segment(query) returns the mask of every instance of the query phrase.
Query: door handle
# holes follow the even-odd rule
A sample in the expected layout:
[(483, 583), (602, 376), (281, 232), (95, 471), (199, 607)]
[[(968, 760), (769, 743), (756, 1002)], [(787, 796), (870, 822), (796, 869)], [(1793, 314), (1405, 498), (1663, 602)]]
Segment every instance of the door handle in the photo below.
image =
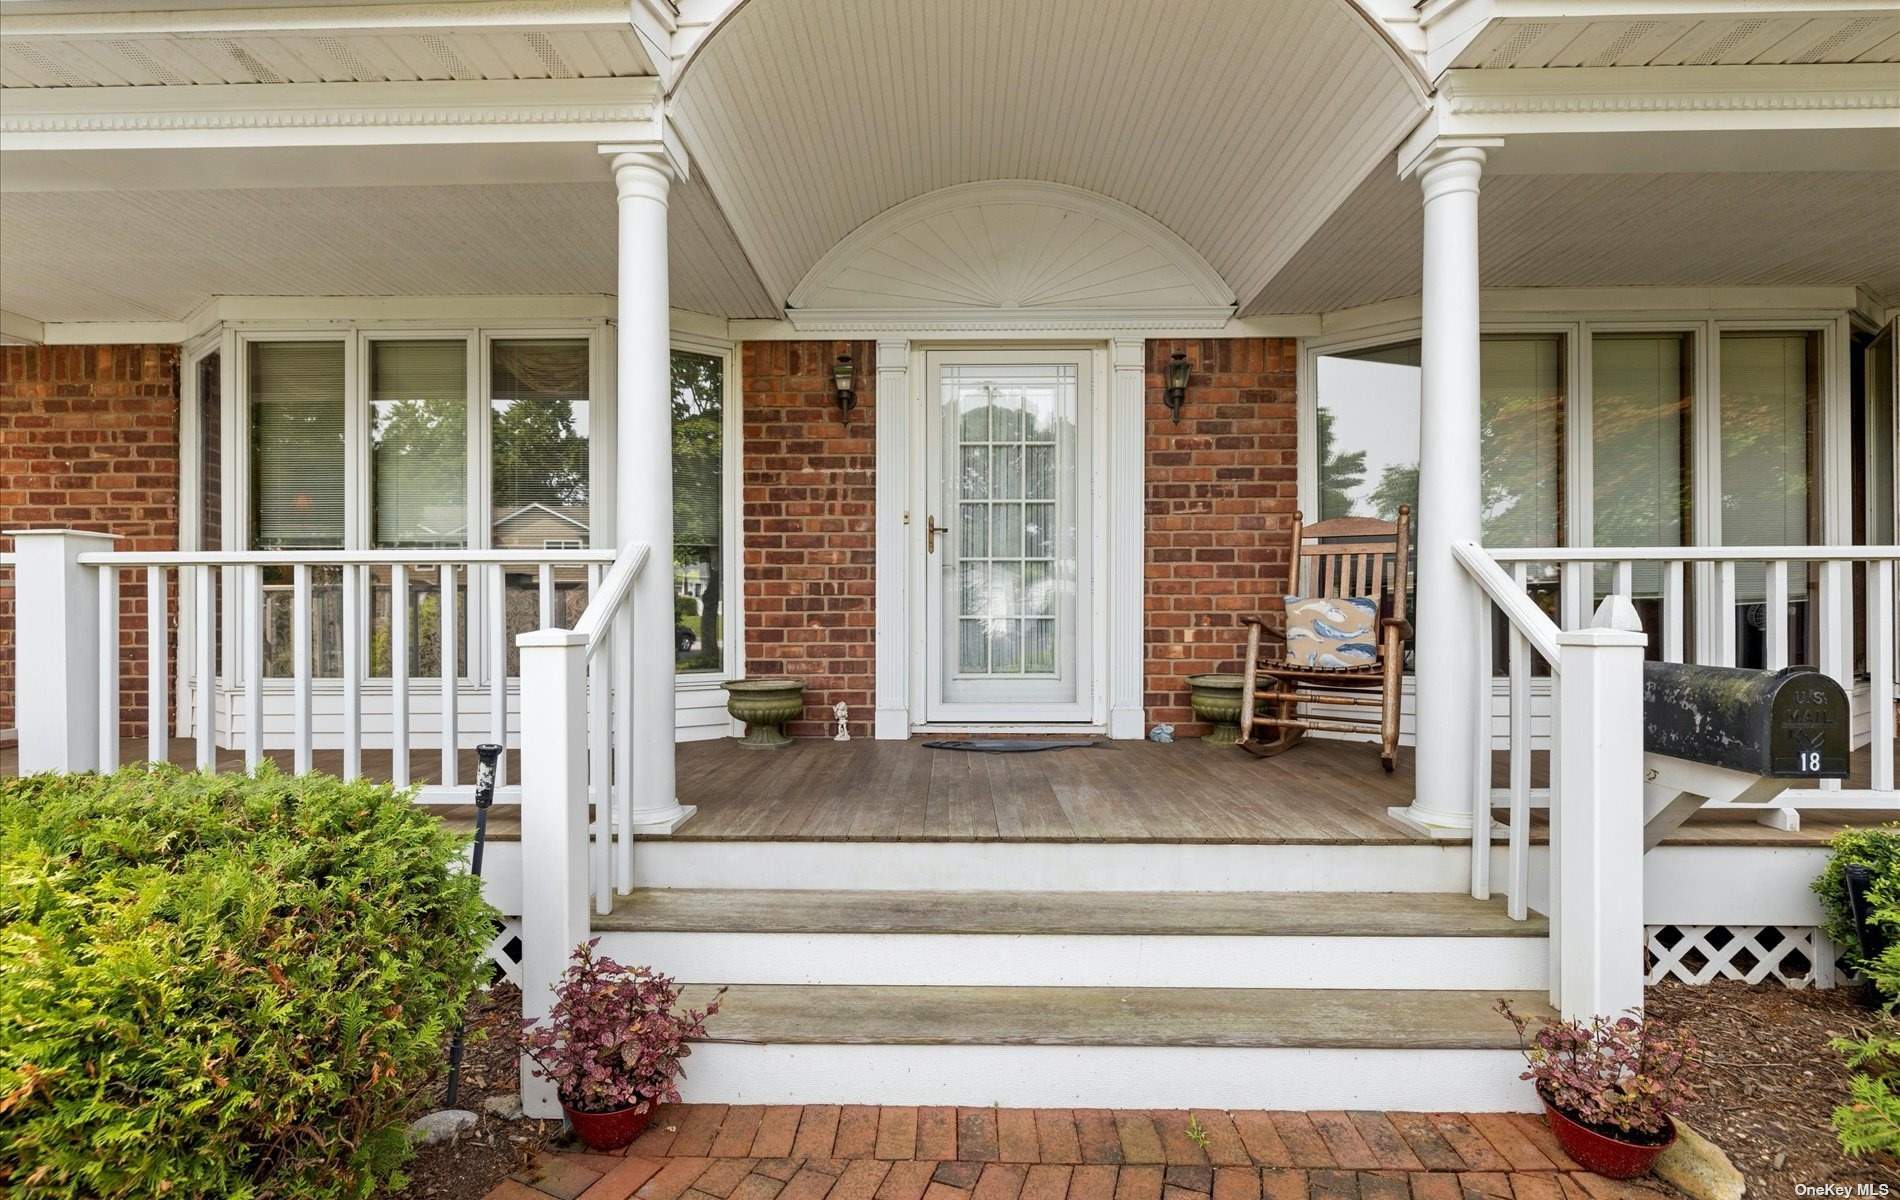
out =
[(946, 526), (939, 526), (935, 524), (934, 517), (926, 517), (926, 547), (927, 553), (934, 553), (937, 534), (947, 534), (950, 529)]

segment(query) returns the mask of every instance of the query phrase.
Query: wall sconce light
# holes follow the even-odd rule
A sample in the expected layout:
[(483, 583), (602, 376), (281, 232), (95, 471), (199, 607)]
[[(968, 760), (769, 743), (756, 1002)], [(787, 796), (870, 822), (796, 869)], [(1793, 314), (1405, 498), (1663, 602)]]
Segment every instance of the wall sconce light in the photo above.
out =
[(1166, 368), (1166, 388), (1163, 400), (1171, 412), (1174, 424), (1180, 423), (1182, 409), (1185, 403), (1190, 373), (1190, 365), (1183, 351), (1174, 351)]
[(835, 401), (840, 411), (841, 420), (848, 424), (852, 412), (857, 404), (854, 365), (850, 354), (840, 354), (832, 369), (834, 384)]

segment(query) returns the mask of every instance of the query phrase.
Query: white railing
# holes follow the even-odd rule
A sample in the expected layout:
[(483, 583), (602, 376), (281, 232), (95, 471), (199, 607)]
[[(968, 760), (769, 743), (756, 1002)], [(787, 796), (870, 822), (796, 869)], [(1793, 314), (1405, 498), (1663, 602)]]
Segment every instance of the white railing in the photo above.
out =
[[(1512, 697), (1504, 891), (1510, 916), (1523, 920), (1529, 912), (1531, 795), (1530, 656), (1534, 653), (1548, 664), (1551, 678), (1551, 750), (1545, 911), (1549, 922), (1551, 1000), (1567, 1017), (1618, 1013), (1641, 1006), (1643, 971), (1630, 948), (1642, 944), (1643, 803), (1642, 667), (1645, 636), (1628, 598), (1612, 595), (1601, 604), (1587, 629), (1560, 630), (1527, 593), (1523, 570), (1509, 575), (1485, 549), (1468, 542), (1453, 544), (1454, 555), (1490, 603), (1479, 606), (1480, 622), (1473, 635), (1479, 658), (1479, 691), (1472, 699), (1488, 715), (1491, 701), (1491, 606), (1504, 612), (1509, 627), (1508, 664)], [(1473, 747), (1479, 785), (1473, 795), (1471, 874), (1473, 897), (1490, 898), (1494, 823), (1491, 781), (1493, 737), (1489, 721), (1481, 721)]]
[[(1556, 590), (1560, 624), (1567, 629), (1581, 626), (1601, 581), (1609, 592), (1654, 608), (1652, 652), (1659, 660), (1718, 666), (1750, 665), (1773, 671), (1789, 665), (1809, 665), (1840, 682), (1854, 707), (1854, 747), (1868, 749), (1867, 787), (1846, 787), (1836, 781), (1787, 791), (1763, 818), (1786, 828), (1797, 828), (1799, 809), (1900, 811), (1900, 792), (1895, 791), (1896, 571), (1900, 546), (1780, 546), (1772, 547), (1590, 548), (1519, 548), (1487, 550), (1488, 557), (1512, 570), (1516, 591), (1522, 593), (1534, 569)], [(1530, 710), (1529, 678), (1511, 674), (1510, 713)], [(1760, 645), (1744, 656), (1739, 634), (1744, 621), (1759, 632)], [(1858, 613), (1854, 577), (1857, 570), (1864, 576)], [(1639, 598), (1635, 584), (1638, 571), (1650, 576)], [(1751, 595), (1741, 596), (1744, 573)]]
[[(314, 770), (317, 751), (335, 751), (341, 778), (362, 778), (366, 746), (389, 751), (388, 778), (400, 788), (413, 781), (412, 749), (435, 749), (440, 759), (434, 782), (418, 791), (424, 802), (467, 802), (473, 788), (460, 779), (459, 751), (489, 739), (510, 746), (509, 625), (552, 624), (561, 591), (598, 592), (611, 551), (442, 549), (253, 551), (117, 551), (104, 535), (47, 530), (19, 537), (16, 597), (22, 770), (113, 770), (122, 763), (122, 641), (143, 642), (147, 728), (143, 758), (168, 761), (174, 727), (190, 735), (198, 768), (217, 769), (220, 749), (240, 749), (247, 770), (276, 750), (295, 773)], [(314, 597), (319, 591), (336, 608), (332, 663), (313, 663)], [(121, 593), (127, 587), (144, 587), (142, 629), (121, 629)], [(508, 576), (532, 576), (533, 611), (510, 614)], [(33, 700), (50, 671), (65, 676), (50, 707)], [(418, 626), (410, 601), (433, 603), (434, 634)], [(174, 686), (174, 613), (185, 686)], [(372, 619), (377, 596), (387, 596), (383, 617)], [(366, 721), (365, 696), (374, 698), (373, 722)], [(433, 662), (420, 663), (433, 636)]]

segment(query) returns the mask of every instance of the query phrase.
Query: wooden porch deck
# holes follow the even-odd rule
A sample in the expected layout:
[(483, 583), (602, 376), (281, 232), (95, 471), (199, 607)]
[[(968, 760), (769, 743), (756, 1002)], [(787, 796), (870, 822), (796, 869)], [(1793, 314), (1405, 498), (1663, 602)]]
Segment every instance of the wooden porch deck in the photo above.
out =
[[(922, 737), (905, 741), (802, 739), (774, 752), (743, 749), (733, 739), (682, 743), (678, 748), (678, 796), (699, 811), (672, 840), (733, 841), (989, 841), (1407, 845), (1429, 842), (1386, 814), (1411, 800), (1414, 779), (1411, 751), (1402, 749), (1396, 773), (1382, 773), (1372, 746), (1314, 739), (1282, 757), (1260, 761), (1234, 748), (1200, 743), (1103, 742), (1092, 748), (1017, 754), (983, 754), (928, 749)], [(1846, 826), (1877, 823), (1873, 815), (1808, 811), (1799, 832), (1770, 830), (1743, 814), (1703, 814), (1667, 844), (1821, 845)], [(502, 841), (519, 836), (513, 809), (501, 805), (491, 816), (490, 835)], [(430, 750), (411, 755), (414, 782), (433, 783), (440, 756)], [(388, 779), (387, 751), (364, 751), (363, 771), (370, 779)], [(194, 760), (194, 742), (174, 740), (171, 760), (186, 766)], [(318, 751), (315, 768), (335, 774), (341, 765), (337, 751)], [(220, 750), (220, 770), (242, 769), (241, 751)], [(0, 776), (17, 772), (17, 753), (0, 747)], [(462, 824), (473, 816), (469, 806), (443, 806), (443, 816)], [(474, 752), (463, 751), (459, 774), (464, 783), (475, 777)], [(518, 780), (518, 752), (509, 752), (506, 778)], [(287, 751), (268, 755), (288, 771)], [(1543, 784), (1543, 754), (1537, 755), (1536, 784)], [(1864, 778), (1867, 754), (1854, 756)], [(1501, 753), (1494, 779), (1506, 778)]]

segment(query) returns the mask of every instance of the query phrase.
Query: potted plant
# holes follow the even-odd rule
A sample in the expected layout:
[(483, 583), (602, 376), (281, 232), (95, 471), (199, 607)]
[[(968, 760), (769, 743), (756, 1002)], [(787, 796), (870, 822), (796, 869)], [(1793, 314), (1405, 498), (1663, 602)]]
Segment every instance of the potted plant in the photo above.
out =
[(1700, 1066), (1698, 1045), (1686, 1029), (1664, 1034), (1635, 1015), (1612, 1020), (1599, 1015), (1588, 1022), (1546, 1019), (1535, 1035), (1525, 1039), (1529, 1023), (1501, 1000), (1497, 1008), (1515, 1027), (1529, 1067), (1521, 1077), (1533, 1082), (1544, 1105), (1548, 1124), (1565, 1152), (1583, 1167), (1607, 1178), (1628, 1179), (1648, 1172), (1659, 1154), (1677, 1139), (1671, 1115), (1696, 1095), (1690, 1078)]
[(576, 948), (566, 971), (555, 986), (556, 1000), (545, 1021), (525, 1020), (523, 1048), (536, 1065), (532, 1074), (554, 1081), (565, 1117), (583, 1142), (593, 1151), (610, 1151), (625, 1146), (645, 1130), (655, 1106), (680, 1100), (675, 1081), (683, 1072), (679, 1061), (691, 1053), (686, 1041), (705, 1035), (705, 1019), (718, 1011), (722, 987), (702, 1011), (673, 1011), (680, 992), (675, 981), (644, 966), (629, 968), (594, 952), (598, 937)]

